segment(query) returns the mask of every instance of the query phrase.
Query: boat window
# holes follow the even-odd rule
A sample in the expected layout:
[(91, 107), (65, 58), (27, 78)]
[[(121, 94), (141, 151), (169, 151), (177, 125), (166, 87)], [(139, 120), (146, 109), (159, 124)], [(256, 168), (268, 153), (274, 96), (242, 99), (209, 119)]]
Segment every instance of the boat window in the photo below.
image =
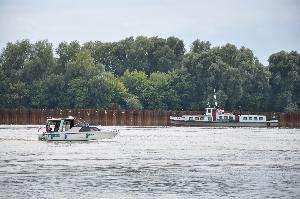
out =
[(204, 120), (204, 117), (200, 117), (200, 120)]
[(73, 126), (74, 128), (74, 120), (70, 119), (65, 119), (65, 122), (69, 124), (71, 129)]
[(46, 128), (46, 131), (49, 132), (58, 132), (60, 124), (60, 121), (48, 121)]
[(208, 109), (208, 113), (211, 113), (211, 109)]
[(85, 132), (94, 131), (98, 131), (100, 130), (96, 127), (93, 127), (86, 126), (82, 127), (79, 131), (80, 132)]
[(222, 119), (222, 116), (219, 116), (219, 119)]
[(193, 120), (193, 117), (189, 117), (189, 120)]
[(254, 117), (254, 120), (257, 120), (257, 117)]
[(229, 116), (229, 120), (233, 120), (233, 117), (231, 116)]
[(247, 120), (247, 117), (243, 117), (243, 120)]
[(199, 120), (199, 117), (195, 117), (195, 120)]
[(81, 132), (86, 132), (90, 131), (90, 128), (85, 126), (83, 127), (78, 131)]
[(228, 119), (228, 116), (224, 116), (224, 119)]
[(259, 120), (263, 120), (263, 117), (259, 117)]
[(252, 120), (252, 117), (249, 117), (249, 120)]

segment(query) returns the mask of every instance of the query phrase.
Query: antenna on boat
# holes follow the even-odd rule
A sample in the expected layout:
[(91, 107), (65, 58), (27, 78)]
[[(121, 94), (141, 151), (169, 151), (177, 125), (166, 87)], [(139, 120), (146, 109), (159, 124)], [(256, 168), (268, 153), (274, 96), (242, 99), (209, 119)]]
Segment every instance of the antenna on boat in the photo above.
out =
[(216, 108), (218, 105), (216, 97), (216, 93), (214, 88), (214, 103)]

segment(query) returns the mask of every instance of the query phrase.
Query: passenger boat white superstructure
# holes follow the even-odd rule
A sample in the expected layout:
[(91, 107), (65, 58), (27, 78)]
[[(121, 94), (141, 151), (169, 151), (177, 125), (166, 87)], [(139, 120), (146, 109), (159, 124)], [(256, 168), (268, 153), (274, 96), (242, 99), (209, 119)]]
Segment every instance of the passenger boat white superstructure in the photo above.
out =
[(266, 115), (250, 115), (252, 114), (246, 115), (240, 114), (226, 113), (223, 109), (217, 108), (216, 95), (214, 95), (215, 103), (215, 107), (211, 108), (211, 107), (206, 108), (205, 115), (184, 115), (180, 117), (176, 117), (170, 116), (171, 125), (186, 126), (201, 126), (222, 127), (278, 127), (278, 120), (274, 119), (268, 121)]
[(46, 131), (39, 135), (38, 138), (39, 140), (50, 141), (85, 141), (103, 139), (111, 139), (115, 137), (118, 133), (118, 130), (111, 130), (99, 129), (98, 127), (94, 126), (85, 125), (79, 126), (75, 126), (74, 122), (75, 118), (70, 116), (66, 118), (51, 118), (47, 119), (46, 130)]

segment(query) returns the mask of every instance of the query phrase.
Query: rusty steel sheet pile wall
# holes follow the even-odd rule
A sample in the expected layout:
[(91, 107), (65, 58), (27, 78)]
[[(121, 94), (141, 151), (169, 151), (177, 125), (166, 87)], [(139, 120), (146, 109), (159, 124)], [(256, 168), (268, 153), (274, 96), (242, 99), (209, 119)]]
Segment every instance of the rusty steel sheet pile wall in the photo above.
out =
[[(185, 114), (204, 114), (204, 111), (178, 111), (156, 110), (108, 110), (86, 109), (68, 109), (64, 110), (58, 109), (0, 109), (0, 124), (19, 124), (23, 125), (27, 124), (40, 125), (45, 124), (47, 117), (64, 117), (71, 116), (75, 117), (77, 123), (87, 123), (93, 125), (116, 126), (170, 126), (170, 116), (181, 116)], [(282, 127), (296, 128), (300, 128), (300, 113), (280, 113), (262, 112), (258, 113), (248, 112), (242, 112), (242, 114), (258, 114), (267, 115), (268, 118), (275, 117), (279, 119), (279, 126)]]
[(293, 128), (300, 128), (300, 112), (295, 112), (291, 113), (281, 113), (279, 117), (280, 117), (279, 120), (279, 125), (280, 127)]
[(74, 109), (70, 110), (52, 109), (0, 109), (0, 124), (19, 124), (23, 125), (27, 124), (32, 125), (40, 125), (45, 124), (46, 120), (50, 117), (55, 118), (71, 116), (75, 117), (77, 123), (87, 123), (92, 125), (119, 126), (166, 126), (170, 125), (169, 115), (173, 115), (194, 114), (201, 114), (204, 112), (188, 111), (177, 111), (155, 110), (107, 110), (85, 109)]

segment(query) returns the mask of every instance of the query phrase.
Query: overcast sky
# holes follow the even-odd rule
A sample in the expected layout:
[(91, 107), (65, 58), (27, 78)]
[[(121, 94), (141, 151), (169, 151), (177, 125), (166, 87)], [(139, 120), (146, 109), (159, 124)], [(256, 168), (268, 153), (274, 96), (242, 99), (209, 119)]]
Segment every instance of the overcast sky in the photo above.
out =
[(48, 39), (56, 47), (59, 42), (77, 40), (81, 43), (92, 40), (107, 41), (117, 41), (130, 36), (157, 36), (165, 38), (172, 36), (178, 37), (184, 41), (188, 50), (192, 41), (198, 39), (212, 42), (212, 46), (219, 46), (228, 43), (233, 43), (239, 47), (244, 46), (250, 48), (263, 64), (267, 65), (268, 55), (283, 50), (289, 51), (294, 50), (300, 51), (300, 1), (296, 0), (181, 0), (0, 0), (0, 48), (5, 47), (6, 43), (22, 39), (29, 39), (33, 42), (40, 40)]

